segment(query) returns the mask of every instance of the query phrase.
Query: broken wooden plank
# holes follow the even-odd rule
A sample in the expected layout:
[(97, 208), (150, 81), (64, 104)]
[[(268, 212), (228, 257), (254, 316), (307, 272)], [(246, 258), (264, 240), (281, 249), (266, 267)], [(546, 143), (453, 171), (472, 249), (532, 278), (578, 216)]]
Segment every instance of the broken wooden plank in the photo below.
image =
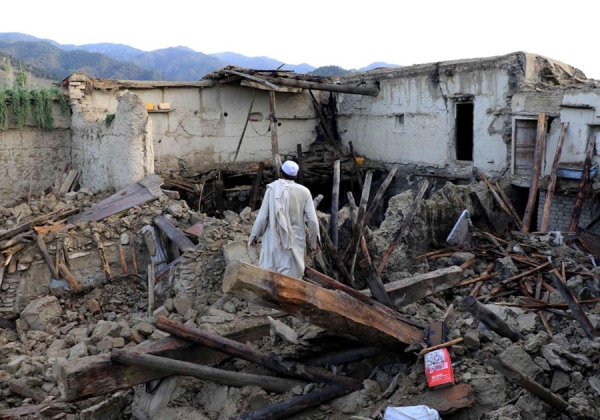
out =
[[(479, 176), (484, 181), (492, 195), (496, 201), (507, 215), (510, 217), (514, 217), (511, 212), (507, 205), (487, 178), (483, 173), (480, 173)], [(515, 223), (517, 228), (521, 229), (521, 224), (519, 220), (515, 219)]]
[(561, 277), (558, 270), (554, 269), (550, 272), (554, 285), (570, 308), (571, 312), (582, 328), (588, 338), (592, 340), (600, 335), (591, 323), (585, 312), (571, 291)]
[(26, 398), (30, 398), (39, 403), (46, 401), (47, 396), (36, 390), (28, 386), (24, 383), (20, 381), (13, 379), (8, 381), (9, 388), (11, 392), (15, 394)]
[(497, 180), (494, 183), (498, 193), (502, 199), (505, 203), (513, 217), (516, 222), (517, 225), (520, 226), (522, 225), (522, 221), (511, 201)]
[[(53, 367), (62, 398), (67, 402), (76, 401), (90, 397), (102, 395), (168, 376), (170, 373), (112, 362), (108, 353), (73, 360), (57, 359)], [(206, 365), (226, 360), (229, 356), (202, 346), (196, 346), (185, 340), (170, 337), (161, 340), (144, 342), (132, 349), (138, 353), (149, 354)], [(218, 326), (218, 331), (230, 339), (242, 342), (252, 342), (269, 335), (270, 325), (264, 317), (256, 317)]]
[(279, 179), (282, 162), (279, 155), (278, 140), (277, 130), (276, 109), (276, 100), (274, 90), (269, 92), (270, 103), (270, 107), (269, 122), (270, 120), (269, 130), (271, 133), (271, 140), (272, 162), (274, 168), (276, 168), (274, 175), (275, 180)]
[(47, 249), (45, 241), (41, 235), (35, 235), (36, 241), (44, 259), (53, 279), (57, 280), (60, 278), (57, 272), (51, 257)]
[(71, 187), (76, 179), (79, 173), (79, 170), (70, 170), (65, 178), (62, 183), (59, 189), (59, 195), (62, 195), (70, 191)]
[(191, 376), (203, 380), (207, 380), (216, 383), (228, 386), (240, 387), (247, 386), (258, 386), (269, 392), (285, 393), (296, 386), (305, 386), (306, 382), (290, 379), (231, 371), (204, 366), (193, 363), (156, 356), (118, 349), (112, 349), (111, 356), (111, 360), (117, 362), (171, 373), (186, 376)]
[(381, 353), (382, 349), (375, 347), (364, 347), (362, 348), (344, 350), (313, 357), (309, 359), (303, 360), (304, 363), (309, 365), (326, 367), (331, 366), (337, 366), (354, 361), (375, 356)]
[(336, 250), (338, 249), (338, 233), (339, 229), (338, 222), (339, 198), (340, 184), (340, 160), (338, 159), (334, 161), (333, 172), (333, 184), (332, 193), (331, 216), (331, 238), (333, 245)]
[(380, 90), (376, 87), (366, 87), (350, 86), (334, 84), (313, 82), (288, 78), (282, 78), (264, 77), (264, 80), (278, 85), (325, 91), (356, 94), (361, 95), (367, 95), (376, 96)]
[(361, 198), (358, 206), (358, 210), (356, 222), (354, 226), (353, 232), (351, 240), (350, 251), (351, 253), (349, 258), (350, 262), (350, 266), (349, 273), (352, 278), (354, 278), (354, 270), (357, 256), (360, 245), (360, 238), (362, 237), (363, 227), (365, 223), (368, 202), (373, 173), (372, 171), (368, 171), (365, 177)]
[(110, 216), (140, 205), (156, 200), (163, 194), (159, 186), (163, 184), (163, 180), (158, 175), (152, 174), (147, 176), (138, 182), (131, 185), (126, 188), (121, 190), (92, 207), (87, 211), (75, 216), (70, 223), (76, 224), (81, 222), (94, 221), (98, 221)]
[(256, 93), (256, 89), (253, 89), (252, 99), (251, 100), (247, 116), (245, 122), (235, 154), (233, 162), (234, 164), (237, 160), (238, 155), (247, 127), (249, 120), (250, 122), (250, 117), (255, 99)]
[(525, 232), (529, 232), (535, 209), (538, 195), (538, 187), (546, 136), (546, 116), (543, 112), (539, 114), (538, 119), (536, 139), (533, 167), (531, 174), (528, 199), (522, 223), (521, 231)]
[(0, 419), (13, 419), (13, 418), (27, 415), (40, 413), (44, 409), (51, 406), (50, 404), (42, 404), (38, 405), (27, 405), (19, 407), (7, 409), (0, 409)]
[(188, 326), (160, 315), (156, 321), (156, 328), (175, 336), (210, 348), (228, 355), (260, 365), (276, 372), (306, 380), (310, 382), (328, 383), (334, 383), (338, 382), (348, 389), (355, 390), (362, 388), (360, 382), (343, 376), (339, 376), (319, 367), (309, 366), (290, 360), (282, 360), (278, 357), (258, 351), (248, 344), (242, 343), (196, 328)]
[(380, 186), (375, 196), (372, 201), (365, 218), (365, 227), (370, 221), (374, 215), (378, 208), (384, 196), (396, 173), (398, 168), (396, 163), (391, 169), (383, 182)]
[(429, 186), (429, 182), (426, 180), (424, 180), (411, 205), (407, 213), (398, 229), (395, 233), (393, 238), (388, 248), (384, 253), (377, 269), (378, 274), (381, 275), (390, 257), (394, 250), (397, 243), (400, 239), (406, 227), (411, 222), (420, 202), (424, 196)]
[(388, 313), (375, 306), (371, 306), (347, 294), (325, 289), (316, 285), (277, 273), (264, 270), (238, 261), (229, 266), (224, 277), (222, 291), (264, 306), (275, 308), (299, 317), (310, 323), (339, 333), (352, 335), (370, 344), (392, 343), (397, 340), (407, 344), (421, 341), (425, 335), (422, 330), (396, 319), (390, 319)]
[[(452, 266), (426, 273), (388, 283), (384, 285), (386, 291), (392, 302), (397, 306), (403, 306), (420, 300), (426, 297), (450, 288), (452, 288), (460, 284), (462, 277), (463, 270), (457, 266)], [(361, 291), (369, 297), (370, 291), (365, 290)]]
[(524, 339), (521, 333), (511, 327), (487, 307), (472, 296), (468, 295), (461, 301), (461, 307), (472, 315), (476, 319), (484, 324), (491, 330), (503, 337), (509, 338), (511, 341), (516, 342)]
[(167, 219), (163, 215), (159, 215), (154, 218), (154, 222), (165, 234), (180, 250), (185, 251), (190, 251), (195, 249), (194, 243), (182, 232), (178, 229)]
[(363, 187), (362, 174), (359, 167), (357, 160), (356, 161), (357, 158), (354, 150), (352, 141), (349, 141), (349, 146), (351, 154), (352, 161), (353, 163), (353, 167), (356, 177), (357, 178), (360, 190), (362, 191)]
[(464, 340), (463, 336), (455, 339), (433, 346), (424, 349), (419, 352), (419, 355), (423, 355), (433, 351), (448, 347), (452, 345), (462, 343)]
[(62, 209), (55, 212), (44, 215), (22, 224), (14, 228), (4, 232), (0, 234), (0, 241), (13, 237), (21, 233), (31, 230), (33, 226), (36, 226), (46, 222), (51, 219), (55, 220), (59, 220), (79, 211), (78, 209), (73, 209), (69, 206), (68, 208)]
[(65, 264), (59, 263), (58, 265), (58, 269), (72, 289), (76, 290), (80, 290), (81, 288), (80, 284), (77, 281), (71, 272), (66, 266)]
[(494, 226), (486, 210), (475, 192), (470, 192), (469, 195), (474, 206), (478, 211), (484, 222), (492, 234), (497, 236), (498, 235)]
[(325, 402), (349, 393), (350, 391), (346, 389), (340, 384), (334, 384), (299, 396), (293, 397), (280, 403), (269, 405), (250, 413), (244, 414), (240, 416), (232, 418), (232, 420), (252, 420), (275, 419), (279, 419), (288, 417), (314, 406), (319, 405)]

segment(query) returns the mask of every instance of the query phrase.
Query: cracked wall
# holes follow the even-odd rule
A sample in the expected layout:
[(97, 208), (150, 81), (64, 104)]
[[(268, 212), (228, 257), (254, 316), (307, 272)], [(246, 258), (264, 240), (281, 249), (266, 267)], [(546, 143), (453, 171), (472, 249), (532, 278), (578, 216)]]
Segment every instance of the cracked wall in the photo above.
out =
[[(207, 164), (232, 162), (247, 117), (253, 94), (253, 89), (230, 83), (209, 88), (189, 87), (178, 87), (143, 89), (130, 89), (144, 103), (158, 104), (168, 102), (172, 110), (165, 112), (148, 112), (152, 123), (152, 135), (156, 169), (160, 170), (188, 168), (195, 168)], [(305, 149), (316, 137), (315, 125), (319, 124), (307, 92), (299, 94), (287, 93), (276, 93), (276, 117), (278, 121), (277, 129), (280, 154), (296, 154), (297, 144), (302, 144)], [(271, 158), (271, 136), (268, 117), (270, 112), (269, 92), (257, 89), (252, 111), (263, 115), (262, 121), (249, 121), (239, 153), (238, 161), (258, 161)], [(116, 109), (115, 92), (103, 92), (95, 90), (92, 96), (93, 107), (111, 113)]]
[(12, 207), (22, 199), (26, 199), (29, 193), (30, 187), (33, 194), (37, 195), (51, 186), (67, 163), (71, 161), (71, 146), (70, 115), (61, 113), (59, 104), (54, 104), (53, 108), (54, 124), (55, 130), (48, 132), (44, 131), (35, 126), (33, 119), (24, 128), (9, 127), (5, 129), (0, 129), (0, 206)]

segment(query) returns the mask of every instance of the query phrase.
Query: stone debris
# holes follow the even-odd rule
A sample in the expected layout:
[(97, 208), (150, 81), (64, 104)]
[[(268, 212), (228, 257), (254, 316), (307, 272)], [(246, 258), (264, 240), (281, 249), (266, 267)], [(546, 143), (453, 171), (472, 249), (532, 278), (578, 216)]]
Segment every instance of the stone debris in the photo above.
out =
[[(599, 268), (594, 268), (588, 255), (543, 235), (505, 231), (506, 237), (490, 239), (477, 211), (468, 197), (474, 190), (490, 214), (495, 210), (484, 183), (461, 186), (449, 183), (423, 200), (380, 276), (385, 284), (454, 266), (461, 266), (462, 283), (419, 300), (393, 308), (401, 316), (423, 326), (443, 319), (449, 305), (454, 304), (454, 316), (448, 318), (447, 341), (463, 337), (463, 342), (449, 347), (457, 385), (470, 391), (460, 397), (434, 400), (436, 393), (427, 388), (420, 343), (406, 347), (393, 346), (367, 357), (341, 358), (344, 351), (358, 351), (371, 343), (357, 343), (350, 332), (337, 334), (221, 291), (227, 268), (237, 260), (258, 266), (259, 249), (245, 247), (256, 213), (246, 206), (239, 213), (226, 210), (221, 219), (194, 212), (187, 202), (170, 193), (101, 220), (71, 224), (66, 216), (16, 234), (17, 243), (0, 242), (2, 250), (24, 243), (12, 256), (17, 263), (12, 273), (8, 263), (0, 289), (0, 316), (15, 328), (0, 327), (0, 411), (29, 406), (32, 400), (8, 385), (16, 379), (45, 397), (44, 418), (89, 419), (226, 419), (323, 390), (327, 386), (317, 382), (298, 385), (283, 393), (268, 392), (257, 386), (236, 387), (185, 376), (175, 376), (94, 394), (76, 401), (65, 401), (60, 368), (102, 359), (106, 363), (113, 350), (137, 351), (151, 345), (162, 345), (173, 338), (155, 326), (160, 316), (211, 333), (224, 335), (248, 320), (262, 319), (262, 332), (247, 339), (254, 350), (305, 363), (325, 357), (323, 368), (340, 377), (357, 380), (361, 388), (297, 414), (295, 418), (318, 419), (375, 418), (388, 407), (427, 404), (441, 406), (444, 419), (563, 419), (565, 415), (478, 359), (479, 351), (500, 359), (567, 402), (570, 418), (600, 418), (600, 338), (588, 337), (553, 284), (548, 266), (514, 281), (510, 280), (550, 260), (553, 267), (566, 268), (567, 286), (582, 305), (594, 329), (600, 320), (594, 310), (600, 301)], [(87, 210), (111, 194), (80, 189), (57, 197), (49, 193), (10, 209), (0, 209), (0, 235), (30, 220), (63, 209)], [(371, 259), (379, 261), (413, 201), (413, 190), (391, 196), (381, 223), (371, 223), (364, 233)], [(469, 295), (477, 297), (502, 321), (526, 337), (514, 343), (499, 335), (474, 316), (460, 309), (460, 301)], [(151, 239), (141, 231), (160, 214), (181, 232), (202, 221), (201, 236), (189, 236), (195, 248), (181, 251), (163, 234)], [(81, 286), (81, 291), (52, 289), (47, 264), (32, 235), (43, 234), (51, 261), (65, 263)], [(467, 208), (473, 222), (471, 248), (447, 247), (444, 241), (460, 214)], [(271, 375), (267, 369), (237, 358), (222, 358), (212, 361), (223, 371)], [(168, 257), (163, 267), (156, 267), (155, 303), (150, 308), (147, 272), (157, 248), (162, 248)], [(352, 239), (350, 209), (344, 206), (339, 212), (340, 250), (345, 250)], [(108, 278), (92, 234), (99, 233), (110, 272)], [(358, 285), (366, 289), (367, 273), (358, 268), (354, 276)], [(329, 216), (318, 212), (325, 226), (329, 226)], [(507, 218), (498, 215), (498, 231)], [(329, 250), (323, 249), (324, 258), (333, 261)], [(89, 300), (96, 300), (100, 310), (90, 307)]]

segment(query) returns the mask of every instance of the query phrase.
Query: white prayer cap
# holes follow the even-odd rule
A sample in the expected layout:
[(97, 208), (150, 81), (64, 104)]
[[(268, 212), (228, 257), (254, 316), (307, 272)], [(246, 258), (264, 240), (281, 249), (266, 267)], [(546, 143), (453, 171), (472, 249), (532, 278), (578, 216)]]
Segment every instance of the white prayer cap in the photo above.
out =
[(299, 165), (294, 162), (290, 160), (289, 160), (284, 163), (283, 164), (281, 168), (285, 174), (286, 173), (289, 176), (296, 176), (299, 170)]

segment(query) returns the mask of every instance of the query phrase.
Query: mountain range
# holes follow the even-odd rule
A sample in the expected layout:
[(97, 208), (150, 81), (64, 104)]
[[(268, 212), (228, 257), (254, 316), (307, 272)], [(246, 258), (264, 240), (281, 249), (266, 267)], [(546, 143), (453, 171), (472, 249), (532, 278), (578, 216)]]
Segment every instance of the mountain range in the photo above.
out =
[[(27, 71), (46, 78), (58, 81), (76, 72), (81, 72), (93, 77), (132, 80), (198, 80), (208, 73), (230, 65), (263, 70), (280, 68), (284, 70), (292, 70), (297, 73), (308, 73), (316, 69), (308, 64), (290, 65), (268, 57), (249, 57), (231, 52), (205, 54), (183, 46), (173, 47), (146, 52), (124, 44), (103, 43), (80, 45), (60, 44), (52, 40), (39, 38), (26, 34), (14, 33), (0, 33), (0, 52), (11, 57), (13, 62), (17, 62)], [(397, 65), (377, 62), (354, 71), (365, 71), (378, 67), (401, 67)]]

